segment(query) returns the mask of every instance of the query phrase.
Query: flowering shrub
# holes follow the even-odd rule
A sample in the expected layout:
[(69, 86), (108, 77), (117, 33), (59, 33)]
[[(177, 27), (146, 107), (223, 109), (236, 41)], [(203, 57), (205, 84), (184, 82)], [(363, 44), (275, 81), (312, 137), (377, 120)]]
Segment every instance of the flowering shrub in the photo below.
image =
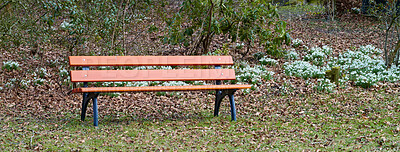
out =
[(314, 65), (312, 65), (308, 62), (302, 61), (294, 61), (293, 63), (289, 63), (289, 62), (284, 63), (285, 74), (289, 76), (292, 76), (301, 77), (305, 79), (312, 78), (323, 78), (325, 73), (320, 70), (320, 68)]
[(18, 70), (19, 68), (19, 63), (18, 62), (10, 61), (6, 61), (8, 62), (3, 62), (3, 65), (2, 69), (5, 70), (3, 69), (10, 71), (14, 70)]
[(266, 65), (271, 65), (272, 66), (277, 64), (278, 63), (277, 60), (265, 57), (264, 57), (259, 60), (261, 64)]

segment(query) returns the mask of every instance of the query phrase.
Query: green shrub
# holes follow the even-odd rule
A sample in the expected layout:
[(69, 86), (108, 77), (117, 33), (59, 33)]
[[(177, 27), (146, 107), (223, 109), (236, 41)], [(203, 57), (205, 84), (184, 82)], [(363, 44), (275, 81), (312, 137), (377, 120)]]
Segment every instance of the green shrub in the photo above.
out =
[[(228, 34), (232, 43), (236, 43), (237, 39), (247, 46), (246, 56), (251, 46), (256, 42), (265, 47), (268, 51), (277, 50), (281, 46), (283, 42), (290, 43), (290, 37), (286, 30), (286, 22), (280, 20), (275, 6), (271, 4), (266, 0), (242, 1), (237, 1), (229, 0), (225, 1), (203, 0), (185, 0), (180, 9), (173, 17), (166, 20), (167, 29), (168, 29), (167, 33), (164, 37), (164, 43), (177, 44), (188, 46), (192, 43), (196, 43), (192, 45), (196, 50), (201, 46), (203, 51), (202, 54), (207, 54), (211, 40), (213, 39), (214, 35), (224, 34)], [(197, 38), (193, 38), (193, 36), (197, 36)]]

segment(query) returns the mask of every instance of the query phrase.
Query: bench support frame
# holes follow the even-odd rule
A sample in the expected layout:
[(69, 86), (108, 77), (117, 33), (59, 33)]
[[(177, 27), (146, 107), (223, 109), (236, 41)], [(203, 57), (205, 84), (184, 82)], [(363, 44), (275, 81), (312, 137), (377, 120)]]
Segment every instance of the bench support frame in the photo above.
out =
[(81, 120), (84, 121), (85, 119), (87, 108), (89, 101), (92, 100), (93, 102), (93, 112), (94, 126), (98, 126), (98, 113), (97, 98), (100, 93), (94, 93), (90, 92), (92, 93), (83, 93), (82, 110), (81, 116)]
[(230, 90), (216, 90), (215, 108), (214, 109), (214, 116), (218, 116), (219, 114), (220, 105), (222, 101), (222, 99), (226, 96), (230, 97), (229, 98), (231, 109), (231, 119), (232, 121), (236, 121), (236, 111), (234, 98), (234, 94), (237, 90), (238, 89), (234, 89)]
[[(82, 107), (81, 112), (81, 120), (84, 121), (85, 119), (87, 108), (89, 101), (92, 100), (93, 102), (93, 120), (94, 126), (98, 126), (98, 113), (97, 98), (100, 93), (94, 92), (96, 93), (91, 92), (89, 93), (83, 93)], [(89, 70), (89, 67), (83, 67), (82, 70)], [(88, 87), (88, 83), (86, 82), (84, 82), (84, 87)]]
[[(216, 90), (215, 108), (214, 109), (214, 116), (218, 116), (219, 114), (220, 105), (222, 101), (223, 98), (228, 95), (231, 107), (231, 119), (232, 121), (236, 121), (236, 111), (234, 97), (234, 93), (239, 89), (231, 89), (229, 90)], [(222, 84), (221, 80), (218, 80), (215, 82), (217, 86)], [(215, 66), (215, 69), (221, 69), (221, 66)]]

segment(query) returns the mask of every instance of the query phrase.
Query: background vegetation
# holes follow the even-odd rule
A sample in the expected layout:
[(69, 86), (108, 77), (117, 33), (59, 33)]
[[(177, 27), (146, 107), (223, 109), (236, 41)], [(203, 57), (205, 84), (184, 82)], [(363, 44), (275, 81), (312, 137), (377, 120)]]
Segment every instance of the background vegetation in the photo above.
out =
[[(398, 82), (400, 77), (400, 72), (396, 66), (387, 67), (385, 63), (385, 45), (389, 51), (394, 48), (398, 37), (396, 25), (389, 29), (384, 18), (390, 19), (393, 14), (381, 10), (381, 15), (364, 15), (357, 13), (360, 6), (354, 3), (351, 8), (338, 8), (353, 1), (335, 1), (336, 12), (320, 5), (272, 5), (265, 1), (158, 0), (154, 1), (112, 0), (51, 0), (2, 0), (0, 4), (0, 66), (0, 131), (0, 149), (7, 151), (39, 150), (46, 151), (67, 150), (71, 151), (120, 150), (127, 151), (182, 150), (227, 151), (243, 150), (316, 151), (373, 151), (377, 150), (396, 151), (400, 148), (399, 137), (400, 111)], [(238, 114), (238, 122), (230, 122), (229, 102), (223, 101), (219, 117), (212, 117), (215, 92), (128, 93), (100, 95), (99, 100), (100, 127), (93, 127), (91, 119), (92, 110), (89, 104), (87, 121), (79, 121), (82, 94), (67, 94), (73, 86), (69, 81), (68, 55), (196, 55), (230, 55), (234, 57), (237, 81), (224, 83), (248, 83), (253, 85), (252, 89), (239, 91), (235, 96)], [(96, 85), (111, 86), (182, 85), (208, 84), (213, 82), (160, 82), (152, 84), (144, 82), (118, 82)], [(339, 67), (341, 72), (339, 82), (333, 83), (325, 73), (334, 67)], [(176, 68), (172, 67), (125, 67), (131, 69)], [(98, 67), (99, 70), (112, 67)]]

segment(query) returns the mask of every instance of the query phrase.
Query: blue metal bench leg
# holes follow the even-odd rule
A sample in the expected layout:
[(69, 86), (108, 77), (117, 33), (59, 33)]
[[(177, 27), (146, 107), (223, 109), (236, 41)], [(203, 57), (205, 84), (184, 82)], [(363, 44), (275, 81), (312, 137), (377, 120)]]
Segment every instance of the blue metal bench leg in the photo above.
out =
[(86, 112), (87, 110), (87, 106), (90, 99), (88, 99), (88, 93), (83, 93), (82, 110), (81, 108), (81, 120), (84, 121), (85, 119)]
[(222, 93), (221, 91), (217, 90), (216, 93), (215, 105), (214, 112), (214, 116), (218, 116), (219, 114), (219, 110), (221, 102), (223, 98)]
[(97, 101), (97, 97), (94, 97), (93, 100), (93, 114), (94, 126), (98, 126), (98, 110)]
[(230, 94), (229, 97), (231, 108), (231, 117), (232, 121), (236, 121), (236, 110), (235, 106), (234, 95), (232, 94)]

